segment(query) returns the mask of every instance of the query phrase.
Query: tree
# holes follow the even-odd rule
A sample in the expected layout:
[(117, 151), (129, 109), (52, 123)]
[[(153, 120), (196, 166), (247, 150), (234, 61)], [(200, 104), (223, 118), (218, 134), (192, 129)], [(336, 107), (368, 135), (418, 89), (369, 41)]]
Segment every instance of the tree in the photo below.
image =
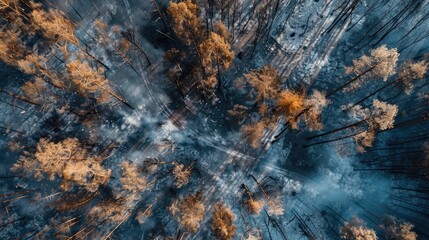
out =
[(37, 151), (33, 155), (26, 153), (12, 166), (12, 170), (22, 172), (27, 175), (31, 173), (38, 179), (42, 179), (46, 173), (51, 181), (58, 177), (63, 179), (62, 188), (67, 191), (71, 189), (73, 183), (83, 187), (90, 192), (96, 192), (99, 186), (107, 183), (110, 178), (111, 170), (103, 168), (100, 164), (101, 160), (91, 156), (76, 138), (68, 138), (62, 141), (55, 143), (42, 138), (37, 145)]
[(200, 225), (204, 218), (206, 209), (202, 201), (202, 196), (200, 192), (193, 195), (188, 195), (183, 198), (176, 199), (168, 209), (171, 215), (176, 218), (176, 219), (188, 232), (193, 233), (197, 231)]
[(9, 8), (15, 11), (19, 11), (17, 10), (18, 6), (18, 1), (16, 0), (0, 0), (0, 10), (2, 10), (8, 8)]
[[(198, 84), (193, 84), (201, 91), (203, 95), (214, 103), (218, 100), (215, 93), (217, 87), (223, 87), (221, 83), (221, 69), (228, 69), (234, 57), (234, 53), (231, 51), (231, 47), (227, 40), (228, 34), (225, 27), (221, 24), (217, 24), (215, 31), (210, 33), (208, 28), (204, 29), (200, 15), (200, 10), (197, 4), (190, 0), (177, 3), (170, 2), (168, 12), (171, 18), (171, 24), (173, 31), (178, 38), (183, 41), (186, 46), (192, 46), (197, 56), (196, 60), (198, 64), (193, 63), (192, 74), (194, 80), (195, 78)], [(180, 85), (175, 77), (180, 73), (174, 70), (170, 74), (180, 90)], [(174, 61), (176, 67), (182, 70), (177, 61)], [(207, 34), (203, 33), (207, 30)]]
[(284, 214), (285, 210), (284, 207), (284, 203), (280, 193), (278, 193), (273, 196), (270, 196), (270, 199), (269, 197), (267, 205), (268, 209), (268, 214), (272, 215), (276, 215), (280, 216)]
[(66, 65), (69, 76), (71, 81), (74, 85), (79, 94), (85, 97), (92, 96), (96, 98), (100, 103), (106, 103), (112, 97), (123, 103), (127, 106), (133, 109), (124, 99), (114, 92), (112, 90), (109, 85), (107, 80), (103, 76), (104, 71), (102, 68), (94, 69), (90, 66), (88, 62), (83, 62), (77, 59), (70, 62)]
[(136, 164), (132, 162), (122, 162), (121, 165), (122, 173), (121, 182), (123, 189), (131, 192), (134, 193), (142, 191), (146, 189), (148, 185), (148, 183), (145, 177), (141, 176), (141, 172), (138, 169)]
[(228, 114), (233, 117), (238, 118), (239, 121), (241, 122), (246, 117), (248, 113), (246, 112), (250, 109), (249, 108), (243, 105), (237, 104), (235, 104), (232, 109), (228, 110)]
[(395, 74), (397, 70), (395, 70), (399, 55), (396, 48), (389, 49), (384, 45), (376, 49), (371, 50), (369, 56), (365, 55), (353, 61), (353, 65), (345, 68), (345, 74), (351, 74), (355, 75), (354, 77), (327, 95), (327, 97), (337, 92), (342, 89), (346, 91), (350, 91), (354, 90), (358, 88), (368, 80), (373, 80), (381, 78), (385, 81), (387, 81), (389, 77)]
[(324, 127), (323, 126), (321, 119), (321, 114), (323, 110), (330, 102), (326, 97), (324, 94), (319, 91), (315, 90), (312, 94), (311, 96), (307, 97), (304, 101), (305, 109), (303, 113), (305, 122), (308, 130), (312, 131), (315, 130), (320, 130)]
[(291, 126), (293, 128), (298, 128), (298, 123), (296, 118), (300, 112), (301, 112), (305, 109), (304, 96), (304, 95), (288, 90), (283, 90), (279, 95), (279, 100), (278, 98), (276, 109), (278, 113), (282, 115), (285, 119)]
[(214, 92), (219, 83), (221, 77), (220, 73), (221, 69), (228, 69), (234, 57), (234, 53), (230, 50), (231, 46), (219, 35), (213, 32), (212, 32), (207, 39), (200, 44), (199, 48), (201, 59), (200, 59), (204, 73), (203, 76), (206, 76), (202, 81), (200, 86), (203, 92), (208, 92), (204, 95), (211, 95), (210, 93)]
[(230, 34), (227, 27), (221, 22), (217, 21), (214, 26), (214, 32), (221, 36), (227, 43), (230, 43)]
[(226, 206), (222, 203), (218, 202), (213, 207), (213, 217), (211, 223), (211, 229), (215, 236), (219, 239), (226, 240), (233, 239), (235, 234), (236, 227), (234, 224), (235, 214)]
[(73, 24), (67, 19), (63, 15), (63, 13), (57, 10), (51, 9), (48, 11), (43, 10), (41, 4), (33, 4), (33, 11), (31, 12), (32, 22), (43, 31), (43, 35), (48, 39), (55, 41), (66, 41), (75, 45), (79, 47), (79, 42), (74, 32), (75, 28)]
[(364, 226), (364, 222), (360, 219), (356, 217), (353, 217), (350, 222), (345, 222), (345, 223), (340, 229), (340, 233), (342, 238), (348, 240), (376, 240), (378, 239), (374, 230), (367, 228)]
[(414, 87), (413, 81), (416, 80), (422, 79), (425, 77), (426, 71), (427, 73), (429, 63), (425, 61), (414, 62), (408, 62), (403, 65), (399, 73), (399, 82), (403, 84), (405, 91), (405, 92), (408, 96), (410, 94)]
[(242, 186), (244, 189), (243, 200), (243, 204), (246, 211), (250, 214), (254, 215), (258, 215), (265, 205), (264, 200), (261, 196), (262, 195), (253, 194), (246, 185), (242, 184)]
[(146, 223), (146, 222), (152, 215), (153, 214), (152, 209), (153, 204), (151, 204), (143, 211), (139, 210), (135, 219), (139, 222), (138, 223), (142, 225)]
[(79, 60), (74, 60), (67, 64), (67, 70), (69, 74), (70, 78), (72, 82), (75, 86), (78, 93), (85, 97), (93, 95), (102, 103), (106, 102), (109, 98), (108, 94), (110, 90), (107, 80), (102, 77), (103, 70), (99, 68), (100, 69), (93, 70), (90, 66), (88, 62), (83, 62), (83, 63)]
[(65, 182), (63, 182), (62, 187), (63, 189), (67, 190), (71, 189), (72, 185), (70, 183), (76, 184), (83, 187), (87, 190), (91, 192), (97, 191), (100, 185), (105, 185), (108, 181), (110, 179), (111, 171), (110, 169), (105, 169), (101, 166), (100, 162), (93, 158), (87, 158), (82, 161), (72, 161), (67, 163), (62, 173)]
[(261, 121), (248, 125), (243, 125), (240, 131), (242, 135), (248, 142), (253, 148), (258, 148), (264, 135), (266, 129), (265, 124)]
[(102, 62), (91, 54), (87, 49), (81, 46), (79, 40), (74, 32), (76, 29), (74, 24), (70, 20), (65, 17), (63, 12), (56, 10), (50, 9), (49, 11), (45, 11), (42, 4), (38, 3), (31, 2), (31, 21), (36, 28), (37, 29), (42, 31), (43, 35), (48, 41), (57, 42), (65, 42), (63, 51), (64, 55), (67, 46), (67, 42), (72, 44), (79, 48), (81, 52), (85, 53), (89, 57), (96, 61), (98, 63), (102, 65), (106, 69), (110, 68)]
[(130, 216), (128, 207), (123, 200), (112, 201), (111, 199), (107, 201), (101, 202), (90, 209), (87, 215), (87, 217), (90, 223), (97, 226), (97, 225), (106, 221), (109, 222), (118, 222), (122, 221)]
[(398, 106), (390, 104), (374, 99), (372, 108), (364, 108), (359, 105), (349, 108), (349, 113), (352, 118), (357, 120), (357, 122), (317, 135), (307, 138), (310, 140), (320, 137), (325, 136), (341, 131), (352, 129), (353, 133), (333, 139), (314, 143), (307, 145), (305, 147), (341, 140), (346, 138), (353, 137), (357, 145), (357, 150), (360, 152), (365, 152), (365, 147), (372, 147), (377, 132), (393, 128), (396, 115), (398, 111)]
[(171, 1), (168, 8), (168, 12), (171, 18), (171, 23), (172, 29), (176, 36), (180, 39), (187, 45), (194, 45), (195, 49), (203, 33), (202, 20), (200, 16), (200, 10), (198, 5), (189, 0), (177, 3)]
[(389, 129), (394, 127), (394, 122), (398, 111), (398, 107), (395, 105), (389, 104), (386, 102), (378, 101), (380, 100), (376, 99), (373, 102), (373, 108), (371, 112), (371, 118), (370, 116), (371, 125), (375, 125), (374, 127), (378, 129), (383, 130)]
[(369, 129), (361, 132), (353, 136), (353, 138), (356, 144), (356, 148), (358, 152), (363, 153), (365, 152), (365, 148), (373, 147), (373, 145), (376, 135), (375, 131), (371, 129)]
[(17, 67), (22, 71), (27, 74), (36, 76), (50, 85), (62, 90), (66, 89), (67, 85), (66, 80), (56, 73), (56, 71), (60, 71), (58, 69), (54, 70), (47, 67), (49, 65), (48, 60), (45, 55), (38, 54), (36, 51), (26, 55), (24, 59), (17, 60)]
[(356, 106), (351, 109), (351, 115), (354, 117), (365, 120), (367, 122), (368, 128), (365, 130), (353, 136), (357, 145), (357, 150), (360, 152), (365, 152), (365, 148), (372, 147), (377, 131), (382, 130), (390, 129), (394, 127), (394, 123), (396, 115), (398, 111), (398, 107), (396, 105), (392, 105), (375, 99), (373, 102), (373, 108), (371, 109), (365, 108), (365, 109), (360, 106)]
[(183, 186), (188, 184), (190, 176), (191, 176), (191, 166), (186, 167), (186, 166), (174, 160), (173, 165), (174, 166), (172, 172), (175, 180), (174, 181), (174, 185), (176, 188), (180, 188)]
[(395, 84), (400, 85), (404, 88), (404, 92), (408, 95), (410, 95), (414, 87), (414, 81), (424, 78), (426, 73), (428, 69), (428, 63), (424, 61), (420, 61), (415, 63), (409, 61), (402, 65), (401, 69), (397, 78), (387, 83), (370, 94), (364, 98), (355, 103), (353, 106), (357, 105), (361, 103), (375, 95), (390, 86)]
[(228, 69), (231, 63), (234, 58), (234, 54), (231, 50), (231, 47), (229, 43), (227, 43), (225, 39), (217, 33), (211, 32), (209, 36), (205, 41), (200, 44), (200, 50), (202, 58), (201, 60), (204, 67), (208, 73), (216, 72), (216, 68), (218, 72), (221, 66), (224, 69)]
[(254, 215), (259, 215), (260, 211), (263, 209), (264, 205), (263, 200), (261, 199), (257, 199), (257, 200), (252, 197), (250, 197), (245, 200), (245, 208), (248, 213)]
[(258, 70), (254, 70), (244, 75), (247, 83), (251, 86), (252, 90), (256, 91), (255, 96), (255, 101), (260, 102), (266, 100), (273, 100), (277, 99), (280, 89), (281, 80), (275, 68), (270, 65), (267, 65)]
[[(100, 63), (105, 69), (110, 69), (98, 59), (97, 59), (88, 51), (89, 45), (85, 43), (85, 49), (81, 46), (78, 38), (75, 34), (76, 27), (71, 21), (67, 19), (61, 11), (55, 10), (45, 10), (40, 3), (18, 1), (11, 4), (7, 4), (6, 14), (2, 15), (7, 23), (2, 28), (2, 33), (0, 33), (0, 58), (7, 63), (17, 67), (25, 73), (32, 75), (38, 78), (33, 85), (40, 88), (41, 85), (36, 81), (41, 80), (45, 81), (49, 85), (66, 92), (72, 91), (76, 91), (84, 97), (93, 97), (98, 99), (102, 103), (107, 102), (110, 97), (115, 98), (131, 108), (132, 108), (126, 101), (112, 90), (102, 75), (105, 72), (100, 68), (92, 68), (90, 64)], [(78, 48), (69, 53), (67, 45), (72, 44)], [(54, 58), (63, 64), (53, 64), (52, 58)], [(24, 88), (28, 93), (30, 89), (28, 86)], [(69, 85), (74, 85), (75, 89), (71, 89)], [(36, 100), (29, 99), (27, 100), (37, 102)], [(54, 93), (53, 90), (48, 93)]]
[(0, 59), (6, 63), (11, 65), (18, 66), (18, 60), (22, 59), (27, 53), (28, 55), (28, 50), (23, 43), (21, 33), (17, 31), (11, 29), (7, 29), (4, 27), (2, 27), (0, 33)]
[(23, 92), (23, 97), (40, 105), (43, 110), (49, 110), (53, 108), (54, 108), (55, 104), (58, 100), (58, 98), (52, 93), (51, 89), (47, 86), (45, 81), (38, 77), (35, 77), (33, 81), (31, 81), (25, 82), (21, 89)]
[[(219, 87), (219, 82), (218, 78), (214, 75), (212, 75), (201, 79), (199, 84), (198, 87), (198, 88), (201, 92), (206, 98), (211, 100), (213, 104), (217, 102), (218, 100), (215, 93), (218, 85)], [(199, 77), (200, 79), (200, 74), (196, 74), (198, 79)]]
[(388, 49), (384, 44), (378, 48), (370, 51), (370, 56), (365, 55), (358, 59), (353, 61), (353, 66), (348, 67), (345, 69), (345, 73), (348, 74), (354, 73), (356, 75), (361, 75), (369, 69), (371, 69), (365, 77), (370, 78), (378, 77), (383, 78), (384, 81), (387, 81), (388, 77), (396, 73), (396, 70), (395, 70), (399, 55), (396, 48)]
[(380, 227), (384, 230), (386, 239), (389, 240), (415, 240), (417, 239), (417, 235), (416, 233), (412, 231), (413, 225), (409, 223), (405, 223), (397, 220), (395, 217), (391, 216), (387, 216), (383, 221), (383, 225)]

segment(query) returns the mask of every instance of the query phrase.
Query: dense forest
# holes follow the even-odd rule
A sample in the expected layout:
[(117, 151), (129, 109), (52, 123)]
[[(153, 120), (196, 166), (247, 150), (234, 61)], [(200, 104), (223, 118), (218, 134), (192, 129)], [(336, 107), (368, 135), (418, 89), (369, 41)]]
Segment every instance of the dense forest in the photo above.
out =
[(0, 0), (0, 184), (0, 239), (248, 239), (291, 240), (295, 239), (400, 240), (429, 239), (429, 0), (76, 0), (67, 1), (21, 0)]

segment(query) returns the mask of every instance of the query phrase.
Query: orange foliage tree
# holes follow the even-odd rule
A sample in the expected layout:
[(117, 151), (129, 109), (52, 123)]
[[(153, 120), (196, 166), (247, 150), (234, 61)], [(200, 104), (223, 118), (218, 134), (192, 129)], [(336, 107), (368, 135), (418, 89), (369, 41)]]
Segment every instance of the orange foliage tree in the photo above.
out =
[(233, 239), (235, 234), (236, 227), (234, 224), (235, 214), (228, 207), (223, 204), (219, 202), (213, 206), (213, 215), (211, 223), (211, 229), (215, 236), (219, 238), (219, 239), (226, 240)]
[(277, 99), (280, 89), (281, 80), (275, 68), (270, 65), (267, 65), (257, 70), (252, 70), (252, 71), (244, 75), (246, 81), (250, 86), (255, 93), (255, 100), (258, 102), (263, 103), (264, 100), (273, 100)]
[(102, 168), (101, 163), (102, 159), (92, 156), (88, 152), (76, 138), (68, 138), (62, 141), (55, 143), (42, 138), (37, 145), (37, 151), (33, 154), (26, 153), (12, 166), (12, 170), (20, 172), (28, 176), (33, 175), (38, 179), (42, 179), (46, 174), (51, 181), (57, 177), (62, 178), (63, 182), (61, 187), (65, 190), (70, 190), (73, 184), (80, 186), (91, 192), (96, 192), (99, 186), (107, 183), (110, 178), (111, 170)]
[(188, 195), (183, 198), (178, 199), (173, 202), (168, 209), (171, 215), (176, 218), (176, 219), (188, 232), (193, 233), (199, 229), (200, 225), (204, 218), (206, 211), (206, 209), (202, 201), (202, 197), (201, 193), (198, 193), (194, 195)]
[(277, 112), (279, 112), (293, 128), (298, 128), (296, 118), (300, 112), (301, 112), (305, 109), (304, 100), (304, 96), (301, 94), (288, 90), (284, 90), (279, 94), (279, 98), (277, 102)]
[(173, 31), (179, 39), (181, 39), (187, 46), (192, 45), (196, 48), (203, 34), (203, 29), (202, 20), (200, 16), (200, 9), (197, 4), (190, 0), (177, 3), (171, 1), (168, 8), (168, 12), (171, 18), (171, 24)]
[(345, 222), (345, 223), (340, 229), (340, 233), (342, 238), (348, 240), (355, 240), (359, 239), (372, 240), (377, 240), (376, 232), (373, 230), (365, 227), (364, 222), (360, 219), (356, 217), (352, 217), (351, 221)]
[(375, 99), (373, 102), (373, 109), (363, 108), (359, 105), (356, 106), (351, 109), (352, 116), (357, 118), (362, 119), (367, 122), (368, 128), (353, 136), (357, 145), (357, 150), (360, 152), (365, 152), (365, 148), (372, 147), (376, 134), (377, 130), (384, 130), (393, 128), (395, 119), (398, 109), (396, 105), (389, 104)]
[(414, 226), (412, 224), (399, 221), (394, 217), (392, 216), (388, 216), (383, 220), (383, 225), (382, 223), (381, 227), (384, 231), (387, 239), (398, 240), (416, 240), (418, 235), (414, 232), (412, 230)]

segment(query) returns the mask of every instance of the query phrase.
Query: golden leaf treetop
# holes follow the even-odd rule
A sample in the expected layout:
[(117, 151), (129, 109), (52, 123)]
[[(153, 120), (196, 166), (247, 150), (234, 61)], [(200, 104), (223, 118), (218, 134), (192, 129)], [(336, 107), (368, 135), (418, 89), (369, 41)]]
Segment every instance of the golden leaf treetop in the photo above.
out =
[(90, 66), (88, 62), (81, 62), (80, 60), (76, 59), (67, 64), (67, 70), (69, 74), (70, 79), (75, 86), (79, 94), (83, 96), (97, 95), (99, 100), (103, 103), (109, 99), (110, 87), (107, 80), (102, 76), (103, 72), (102, 68), (95, 70)]
[(49, 11), (45, 11), (40, 8), (35, 8), (31, 13), (32, 19), (34, 24), (36, 25), (42, 30), (45, 37), (54, 41), (65, 41), (79, 46), (79, 42), (74, 32), (75, 28), (71, 22), (63, 16), (61, 12), (57, 10), (51, 9)]
[(36, 153), (33, 155), (28, 154), (21, 157), (19, 162), (13, 165), (12, 170), (16, 171), (29, 172), (34, 174), (36, 178), (43, 178), (44, 173), (48, 175), (49, 179), (54, 180), (56, 177), (63, 178), (62, 188), (65, 190), (70, 190), (72, 183), (83, 187), (87, 190), (93, 192), (97, 190), (99, 185), (106, 184), (110, 177), (111, 169), (104, 169), (101, 165), (99, 159), (92, 157), (76, 138), (68, 138), (62, 141), (55, 143), (42, 138), (38, 143)]
[(235, 234), (236, 227), (233, 222), (235, 219), (235, 214), (225, 205), (219, 202), (213, 206), (213, 217), (211, 223), (211, 228), (215, 236), (219, 238), (219, 239), (226, 240), (233, 239), (233, 238)]
[(269, 65), (267, 65), (258, 70), (254, 70), (244, 75), (247, 82), (252, 88), (256, 90), (256, 101), (259, 101), (267, 99), (271, 99), (273, 100), (277, 98), (280, 91), (280, 78), (277, 73), (276, 69)]
[(364, 226), (364, 222), (360, 219), (356, 217), (355, 217), (350, 220), (352, 221), (345, 222), (345, 223), (340, 229), (340, 233), (342, 238), (348, 240), (377, 240), (376, 232), (374, 230), (367, 228)]
[(188, 195), (182, 198), (175, 200), (172, 204), (168, 209), (171, 215), (176, 218), (176, 219), (187, 231), (192, 233), (196, 232), (199, 228), (201, 223), (204, 218), (206, 210), (201, 198), (201, 194), (199, 193), (193, 195)]
[(122, 162), (121, 165), (122, 172), (121, 183), (124, 190), (127, 190), (133, 192), (143, 191), (147, 186), (147, 181), (145, 177), (141, 176), (141, 172), (138, 168), (136, 164), (132, 162)]
[(194, 3), (190, 0), (184, 1), (179, 3), (171, 2), (168, 9), (168, 12), (171, 17), (172, 21), (172, 27), (175, 34), (187, 45), (191, 45), (193, 40), (199, 38), (201, 34), (202, 24), (202, 20), (200, 16), (200, 10), (198, 5)]
[(353, 60), (353, 66), (347, 67), (346, 70), (346, 74), (354, 73), (357, 75), (363, 74), (366, 71), (370, 70), (369, 75), (374, 78), (375, 77), (379, 77), (386, 81), (388, 77), (396, 73), (396, 70), (395, 70), (399, 55), (396, 48), (389, 49), (383, 44), (381, 47), (371, 50), (369, 56), (365, 55), (359, 58), (360, 59)]
[(403, 64), (399, 73), (399, 81), (403, 84), (405, 89), (405, 93), (409, 95), (413, 89), (414, 87), (413, 81), (415, 80), (419, 80), (424, 78), (428, 69), (429, 63), (425, 61), (413, 62), (407, 61), (404, 65)]
[(356, 81), (351, 82), (350, 86), (344, 90), (348, 91), (357, 89), (360, 86), (367, 80), (375, 80), (380, 78), (387, 82), (388, 78), (396, 73), (396, 67), (399, 55), (396, 48), (389, 49), (384, 45), (376, 49), (372, 49), (369, 56), (365, 55), (353, 61), (353, 65), (349, 67), (346, 67), (345, 72), (347, 75), (352, 73), (356, 75)]
[(372, 117), (374, 121), (378, 126), (379, 130), (384, 130), (388, 129), (393, 128), (394, 124), (394, 121), (398, 111), (398, 107), (395, 105), (389, 104), (385, 102), (380, 101), (376, 98), (373, 102), (373, 106)]
[(386, 238), (389, 239), (400, 240), (416, 240), (417, 238), (417, 234), (413, 231), (412, 230), (414, 226), (412, 224), (400, 221), (398, 221), (395, 217), (391, 216), (387, 216), (383, 221), (383, 223), (380, 227), (385, 233)]
[(243, 136), (253, 148), (257, 148), (260, 146), (260, 142), (262, 138), (264, 135), (266, 129), (265, 124), (261, 121), (255, 123), (247, 125), (243, 125), (241, 129), (241, 133)]
[(352, 116), (361, 120), (365, 120), (368, 124), (368, 128), (354, 136), (353, 137), (357, 144), (357, 150), (362, 153), (365, 152), (365, 147), (372, 147), (374, 141), (376, 136), (376, 132), (380, 130), (384, 130), (393, 128), (395, 119), (399, 108), (395, 105), (389, 104), (386, 102), (379, 101), (378, 99), (374, 99), (372, 108), (363, 108), (359, 105), (353, 107), (350, 112)]
[(321, 115), (323, 110), (330, 102), (322, 92), (315, 90), (312, 94), (304, 100), (305, 109), (306, 109), (303, 113), (305, 122), (307, 127), (310, 131), (315, 130), (320, 130), (324, 127), (323, 126), (321, 119)]
[(297, 122), (295, 118), (305, 109), (304, 97), (303, 95), (293, 91), (289, 90), (284, 90), (279, 94), (279, 98), (277, 104), (277, 110), (280, 114), (284, 116), (286, 120), (290, 123), (293, 128), (297, 128)]
[(190, 176), (191, 176), (191, 168), (184, 165), (175, 161), (173, 162), (173, 166), (174, 166), (172, 171), (174, 178), (175, 181), (174, 182), (175, 187), (180, 188), (188, 184)]
[(224, 38), (217, 34), (218, 33), (211, 32), (209, 36), (200, 46), (200, 51), (202, 54), (202, 60), (201, 58), (202, 63), (205, 68), (212, 68), (218, 64), (223, 68), (227, 69), (234, 58), (234, 53), (230, 50), (231, 46), (226, 42)]

